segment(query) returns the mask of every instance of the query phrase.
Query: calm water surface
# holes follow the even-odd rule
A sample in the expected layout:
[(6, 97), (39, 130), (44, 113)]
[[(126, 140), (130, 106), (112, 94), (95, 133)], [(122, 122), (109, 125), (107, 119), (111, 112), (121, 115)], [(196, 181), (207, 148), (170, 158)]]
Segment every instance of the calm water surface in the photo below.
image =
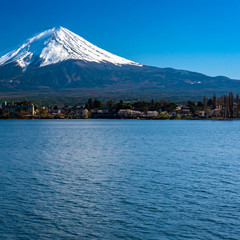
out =
[(158, 121), (136, 120), (0, 120), (0, 239), (161, 239), (240, 239), (240, 121)]

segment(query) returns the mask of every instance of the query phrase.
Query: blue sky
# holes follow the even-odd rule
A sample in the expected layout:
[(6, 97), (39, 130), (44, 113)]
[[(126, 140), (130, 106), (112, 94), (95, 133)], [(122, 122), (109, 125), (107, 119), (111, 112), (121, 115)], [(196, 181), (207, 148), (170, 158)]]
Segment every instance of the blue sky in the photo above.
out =
[(0, 55), (14, 48), (34, 34), (55, 26), (63, 26), (85, 38), (94, 44), (106, 50), (126, 58), (145, 64), (162, 67), (171, 67), (201, 72), (212, 76), (223, 75), (240, 80), (240, 0), (234, 0), (84, 0), (68, 0), (64, 1), (58, 0), (0, 0)]

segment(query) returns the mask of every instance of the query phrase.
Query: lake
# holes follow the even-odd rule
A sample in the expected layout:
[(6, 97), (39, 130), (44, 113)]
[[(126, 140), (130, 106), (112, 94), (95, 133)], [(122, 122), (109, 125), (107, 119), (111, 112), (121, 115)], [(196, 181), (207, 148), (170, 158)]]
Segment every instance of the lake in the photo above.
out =
[(0, 239), (156, 239), (240, 239), (240, 121), (194, 121), (114, 120), (0, 120)]

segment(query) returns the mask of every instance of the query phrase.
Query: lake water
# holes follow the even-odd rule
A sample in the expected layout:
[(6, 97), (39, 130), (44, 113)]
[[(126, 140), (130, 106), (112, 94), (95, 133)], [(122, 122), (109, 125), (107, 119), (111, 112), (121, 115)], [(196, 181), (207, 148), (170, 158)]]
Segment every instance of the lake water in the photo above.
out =
[(0, 239), (161, 239), (240, 239), (240, 121), (162, 121), (140, 120), (0, 120)]

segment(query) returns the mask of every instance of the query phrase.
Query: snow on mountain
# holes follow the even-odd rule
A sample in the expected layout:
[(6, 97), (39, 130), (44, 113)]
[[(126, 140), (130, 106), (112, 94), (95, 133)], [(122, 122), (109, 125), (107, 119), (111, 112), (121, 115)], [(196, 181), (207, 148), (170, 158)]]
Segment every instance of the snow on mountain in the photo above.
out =
[(63, 27), (53, 28), (49, 30), (43, 32), (26, 41), (24, 44), (17, 49), (10, 52), (0, 58), (0, 65), (4, 65), (10, 63), (15, 62), (24, 69), (23, 70), (24, 72), (31, 63), (37, 64), (41, 67), (60, 62), (65, 60), (74, 59), (93, 62), (108, 62), (117, 65), (131, 65), (142, 66), (141, 64), (134, 62), (110, 53), (92, 44), (83, 38), (76, 34)]

